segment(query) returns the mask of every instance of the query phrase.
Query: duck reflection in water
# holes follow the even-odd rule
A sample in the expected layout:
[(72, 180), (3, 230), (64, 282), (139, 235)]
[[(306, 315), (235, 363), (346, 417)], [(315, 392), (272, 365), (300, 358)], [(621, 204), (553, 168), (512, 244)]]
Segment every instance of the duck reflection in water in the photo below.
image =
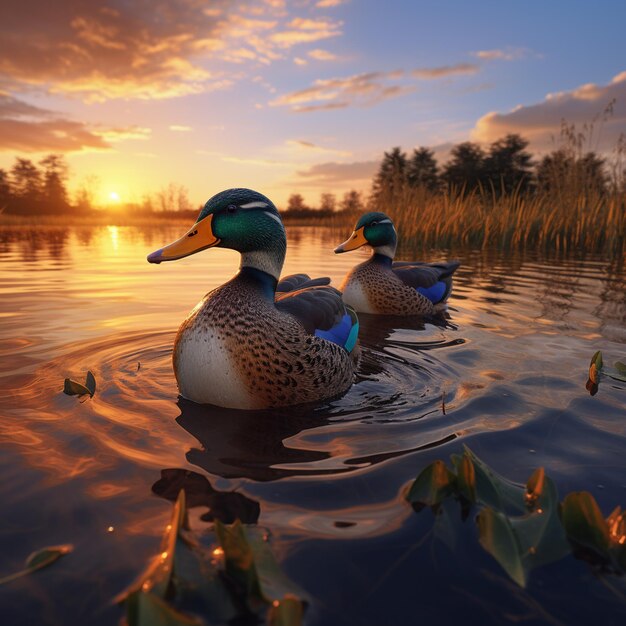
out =
[(289, 448), (285, 441), (303, 430), (320, 427), (327, 424), (332, 413), (328, 412), (328, 405), (313, 410), (310, 406), (294, 407), (282, 410), (260, 411), (244, 411), (194, 403), (180, 398), (178, 402), (181, 413), (176, 419), (177, 423), (199, 441), (201, 448), (192, 448), (185, 454), (188, 461), (212, 474), (226, 478), (246, 478), (258, 481), (271, 481), (290, 476), (329, 473), (341, 473), (341, 470), (333, 470), (282, 468), (282, 464), (306, 464), (330, 458), (329, 452)]

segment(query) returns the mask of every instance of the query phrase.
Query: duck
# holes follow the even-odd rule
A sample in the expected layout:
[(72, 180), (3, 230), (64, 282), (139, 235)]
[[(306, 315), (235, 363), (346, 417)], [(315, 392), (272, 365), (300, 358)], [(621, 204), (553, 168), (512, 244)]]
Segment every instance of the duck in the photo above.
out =
[(180, 396), (197, 403), (242, 410), (268, 409), (323, 401), (344, 394), (352, 384), (358, 362), (358, 319), (354, 310), (343, 302), (340, 292), (329, 284), (330, 278), (311, 279), (307, 274), (294, 274), (279, 280), (286, 253), (286, 232), (277, 208), (265, 195), (250, 189), (234, 188), (217, 193), (205, 203), (192, 227), (179, 239), (149, 254), (146, 260), (154, 264), (180, 259), (213, 247), (230, 248), (241, 254), (240, 269), (232, 279), (207, 294), (182, 323), (175, 338), (173, 352), (173, 367)]
[(427, 316), (436, 314), (444, 309), (452, 288), (452, 276), (460, 264), (457, 260), (443, 263), (394, 262), (397, 245), (397, 233), (391, 218), (386, 213), (373, 211), (365, 214), (357, 221), (351, 236), (333, 250), (337, 254), (355, 250), (366, 245), (374, 249), (371, 257), (348, 272), (340, 288), (344, 302), (359, 313), (402, 316)]

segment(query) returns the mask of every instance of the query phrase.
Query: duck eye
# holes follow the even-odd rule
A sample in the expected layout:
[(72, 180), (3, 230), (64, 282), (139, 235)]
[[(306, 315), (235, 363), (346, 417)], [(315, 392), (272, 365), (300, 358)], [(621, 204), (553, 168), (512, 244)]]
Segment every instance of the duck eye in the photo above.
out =
[(378, 225), (379, 222), (376, 220), (372, 221), (370, 224), (371, 226)]
[(238, 206), (230, 204), (227, 208), (228, 213), (235, 213), (237, 209), (237, 207)]

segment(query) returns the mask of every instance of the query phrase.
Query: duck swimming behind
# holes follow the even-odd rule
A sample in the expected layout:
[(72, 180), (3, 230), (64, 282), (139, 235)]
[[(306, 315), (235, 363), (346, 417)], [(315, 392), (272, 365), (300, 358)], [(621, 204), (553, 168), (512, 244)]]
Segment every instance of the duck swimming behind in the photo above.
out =
[(342, 253), (368, 245), (373, 248), (373, 254), (370, 259), (354, 267), (346, 276), (341, 288), (344, 301), (358, 312), (366, 313), (404, 316), (413, 315), (431, 315), (443, 308), (452, 288), (452, 276), (461, 263), (455, 261), (444, 263), (393, 262), (397, 245), (397, 235), (393, 222), (386, 214), (379, 212), (371, 212), (362, 216), (357, 222), (350, 238), (336, 248), (334, 253)]
[(261, 409), (321, 401), (342, 394), (352, 385), (359, 350), (357, 345), (358, 321), (353, 310), (343, 303), (340, 292), (329, 286), (329, 278), (310, 279), (306, 274), (291, 275), (278, 282), (286, 251), (286, 234), (279, 214), (273, 203), (262, 194), (248, 189), (230, 189), (217, 194), (207, 201), (191, 229), (177, 241), (148, 255), (148, 262), (155, 263), (179, 259), (214, 246), (234, 249), (241, 253), (241, 267), (234, 278), (206, 295), (182, 324), (175, 339), (173, 358), (174, 369), (181, 396), (196, 402), (241, 409)]

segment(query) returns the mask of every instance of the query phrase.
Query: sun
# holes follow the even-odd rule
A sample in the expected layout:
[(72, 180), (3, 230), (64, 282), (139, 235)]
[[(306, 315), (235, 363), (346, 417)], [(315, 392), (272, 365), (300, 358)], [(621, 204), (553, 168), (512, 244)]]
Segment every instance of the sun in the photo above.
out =
[(119, 193), (115, 191), (111, 191), (109, 194), (109, 200), (113, 203), (117, 203), (120, 201), (120, 197)]

